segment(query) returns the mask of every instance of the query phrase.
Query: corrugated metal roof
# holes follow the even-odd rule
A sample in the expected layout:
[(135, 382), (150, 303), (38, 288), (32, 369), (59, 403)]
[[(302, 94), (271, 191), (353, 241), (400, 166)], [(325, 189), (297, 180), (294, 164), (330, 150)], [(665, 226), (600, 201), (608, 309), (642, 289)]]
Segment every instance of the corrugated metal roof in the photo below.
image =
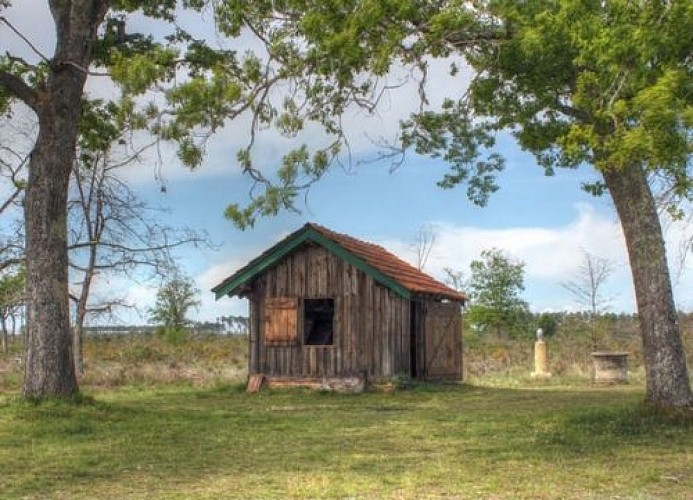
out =
[(404, 289), (414, 296), (418, 295), (463, 302), (467, 301), (465, 295), (439, 282), (380, 246), (329, 229), (314, 223), (308, 223), (254, 259), (248, 264), (212, 289), (218, 297), (236, 293), (239, 286), (248, 282), (288, 253), (292, 252), (305, 241), (313, 241), (324, 246), (331, 246), (333, 251), (340, 254), (342, 258), (352, 256), (358, 267), (374, 276), (376, 280), (402, 294)]

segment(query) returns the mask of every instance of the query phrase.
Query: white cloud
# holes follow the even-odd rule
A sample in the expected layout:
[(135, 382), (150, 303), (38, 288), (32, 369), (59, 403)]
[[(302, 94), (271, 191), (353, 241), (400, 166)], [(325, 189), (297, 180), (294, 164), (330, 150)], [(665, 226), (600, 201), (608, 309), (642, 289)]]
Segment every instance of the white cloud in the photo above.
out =
[[(570, 293), (562, 288), (561, 283), (574, 279), (583, 258), (583, 250), (597, 256), (610, 259), (616, 266), (605, 288), (605, 293), (612, 298), (612, 311), (631, 311), (635, 309), (633, 287), (624, 240), (620, 225), (615, 216), (597, 212), (593, 206), (586, 204), (576, 204), (576, 217), (567, 225), (553, 228), (535, 227), (519, 227), (490, 229), (444, 223), (434, 223), (437, 230), (437, 238), (425, 270), (438, 279), (445, 279), (443, 270), (446, 266), (469, 274), (469, 266), (472, 260), (478, 259), (482, 250), (494, 247), (525, 263), (526, 296), (533, 310), (563, 310), (576, 308)], [(676, 250), (687, 234), (690, 239), (691, 227), (683, 222), (670, 222), (665, 234), (674, 285), (674, 291), (679, 309), (690, 310), (693, 305), (693, 259), (689, 259), (677, 267)], [(377, 242), (411, 263), (415, 263), (415, 255), (410, 240), (383, 240)]]
[(259, 254), (263, 249), (254, 247), (236, 252), (232, 254), (229, 253), (219, 261), (210, 266), (195, 278), (196, 283), (200, 291), (200, 306), (193, 316), (202, 320), (213, 321), (216, 317), (232, 315), (248, 315), (248, 301), (244, 299), (226, 297), (216, 300), (211, 290), (215, 286), (245, 265), (253, 258)]
[[(516, 258), (525, 262), (527, 278), (552, 279), (563, 279), (578, 268), (582, 248), (596, 255), (607, 257), (618, 262), (625, 262), (622, 233), (617, 222), (596, 213), (592, 206), (578, 203), (576, 219), (566, 226), (555, 228), (533, 227), (518, 227), (490, 229), (444, 223), (433, 223), (436, 231), (436, 242), (427, 264), (427, 272), (440, 277), (444, 267), (460, 270), (467, 270), (472, 260), (478, 259), (484, 249), (497, 248)], [(414, 263), (414, 252), (410, 242), (397, 240), (379, 242), (409, 261)]]
[[(482, 250), (495, 247), (526, 263), (526, 298), (534, 311), (577, 309), (572, 296), (559, 284), (574, 277), (582, 258), (582, 249), (598, 256), (611, 259), (617, 265), (604, 292), (613, 298), (611, 309), (616, 312), (635, 310), (633, 288), (620, 226), (613, 215), (599, 213), (590, 204), (576, 204), (574, 219), (566, 225), (552, 228), (524, 227), (489, 229), (443, 223), (437, 223), (437, 240), (425, 271), (439, 279), (444, 279), (443, 267), (448, 267), (468, 273), (470, 261), (478, 258)], [(212, 321), (224, 315), (247, 315), (248, 307), (246, 300), (225, 297), (217, 301), (209, 290), (287, 234), (281, 231), (268, 241), (257, 242), (227, 251), (194, 277), (200, 291), (201, 306), (190, 314), (193, 319)], [(153, 305), (156, 295), (156, 284), (134, 284), (125, 278), (118, 278), (100, 284), (98, 289), (121, 290), (128, 301), (137, 305), (141, 313)], [(675, 280), (675, 294), (680, 309), (689, 310), (693, 307), (693, 261), (688, 258)], [(391, 239), (374, 241), (406, 260), (413, 263), (415, 259), (410, 239)], [(690, 227), (682, 223), (670, 223), (666, 234), (668, 247), (673, 249), (680, 241), (681, 235), (690, 234)], [(124, 321), (136, 322), (146, 321), (146, 316), (131, 315), (131, 319), (123, 313)]]

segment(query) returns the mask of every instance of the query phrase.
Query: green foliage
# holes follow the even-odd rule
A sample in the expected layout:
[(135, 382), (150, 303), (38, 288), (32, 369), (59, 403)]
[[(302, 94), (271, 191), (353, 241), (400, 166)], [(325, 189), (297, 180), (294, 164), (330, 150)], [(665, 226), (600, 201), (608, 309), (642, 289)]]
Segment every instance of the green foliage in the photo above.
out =
[(0, 315), (4, 320), (16, 312), (17, 308), (21, 306), (25, 300), (25, 270), (22, 268), (14, 272), (7, 272), (0, 277)]
[[(452, 167), (439, 184), (446, 189), (466, 182), (469, 199), (482, 206), (497, 188), (496, 177), (504, 168), (504, 160), (494, 149), (496, 134), (502, 130), (513, 134), (523, 148), (533, 153), (549, 175), (558, 167), (573, 168), (587, 161), (601, 171), (640, 165), (664, 175), (671, 195), (669, 207), (674, 214), (677, 199), (690, 199), (693, 187), (690, 176), (691, 80), (689, 54), (693, 39), (693, 8), (683, 0), (669, 2), (616, 0), (612, 2), (430, 2), (419, 0), (357, 0), (320, 2), (262, 0), (255, 2), (222, 2), (155, 0), (140, 2), (121, 0), (113, 2), (99, 30), (91, 63), (109, 72), (125, 100), (138, 96), (147, 113), (147, 128), (161, 139), (178, 143), (181, 162), (193, 167), (203, 162), (206, 137), (232, 119), (250, 115), (252, 132), (248, 145), (239, 151), (238, 164), (256, 186), (250, 203), (234, 203), (226, 213), (240, 227), (251, 227), (257, 217), (295, 209), (295, 200), (333, 164), (345, 139), (339, 118), (350, 105), (374, 110), (382, 78), (395, 65), (404, 65), (424, 75), (431, 57), (462, 55), (474, 73), (469, 89), (461, 82), (438, 111), (425, 110), (403, 124), (402, 147), (445, 159)], [(256, 134), (270, 127), (291, 138), (311, 123), (321, 128), (333, 143), (314, 152), (310, 167), (286, 172), (284, 165), (303, 153), (303, 146), (289, 152), (279, 167), (282, 174), (275, 177), (254, 166), (251, 158)], [(241, 53), (195, 37), (175, 21), (178, 16), (195, 15), (209, 8), (219, 33), (233, 46), (233, 39), (252, 33), (263, 46), (259, 51)], [(19, 77), (34, 87), (42, 85), (52, 67), (48, 64), (33, 65), (3, 55), (0, 69)], [(168, 33), (157, 37), (129, 29), (133, 12), (170, 23)], [(1, 85), (0, 109), (11, 95)], [(603, 193), (600, 183), (584, 187), (594, 193)]]
[(557, 315), (550, 313), (542, 313), (537, 317), (536, 324), (537, 328), (541, 328), (544, 336), (547, 337), (553, 337), (557, 331), (558, 325)]
[(456, 103), (447, 98), (441, 112), (424, 112), (414, 117), (411, 121), (404, 124), (402, 140), (405, 148), (413, 144), (416, 152), (445, 160), (450, 165), (451, 169), (438, 184), (442, 188), (449, 189), (466, 182), (468, 198), (474, 203), (481, 206), (486, 205), (489, 195), (499, 189), (494, 177), (505, 168), (505, 161), (499, 154), (490, 152), (495, 143), (490, 127), (476, 121), (468, 106), (464, 103)]
[(524, 263), (513, 261), (498, 249), (482, 250), (481, 260), (473, 260), (470, 266), (471, 270), (470, 284), (471, 306), (468, 311), (467, 318), (472, 327), (481, 331), (493, 330), (497, 334), (505, 333), (514, 336), (527, 335), (529, 329), (527, 304), (520, 298), (520, 294), (524, 289)]
[(158, 332), (165, 340), (167, 342), (172, 345), (181, 345), (185, 343), (188, 339), (188, 335), (187, 331), (184, 327), (180, 326), (167, 326), (161, 328)]
[[(327, 148), (319, 149), (313, 153), (312, 158), (306, 145), (301, 146), (285, 155), (276, 175), (278, 181), (274, 184), (264, 181), (264, 192), (253, 196), (252, 200), (244, 206), (239, 203), (232, 203), (225, 209), (225, 216), (234, 222), (237, 227), (244, 229), (253, 226), (258, 216), (264, 217), (277, 215), (281, 210), (296, 211), (294, 204), (296, 198), (303, 190), (307, 189), (316, 181), (321, 178), (331, 165), (333, 160), (339, 154), (340, 146), (337, 141)], [(237, 159), (244, 170), (252, 172), (253, 168), (250, 149), (245, 149), (238, 152)]]
[[(555, 2), (489, 2), (480, 7), (478, 19), (485, 21), (487, 37), (468, 44), (455, 43), (455, 33), (446, 29), (434, 31), (438, 38), (465, 57), (474, 70), (474, 77), (468, 91), (459, 100), (449, 100), (440, 112), (423, 112), (405, 125), (405, 136), (422, 153), (443, 157), (452, 163), (452, 171), (443, 182), (446, 187), (467, 180), (477, 166), (488, 161), (481, 158), (495, 132), (506, 131), (514, 135), (522, 147), (535, 155), (549, 175), (558, 167), (574, 168), (583, 163), (592, 164), (598, 171), (617, 170), (641, 166), (658, 173), (674, 196), (668, 199), (671, 208), (681, 199), (691, 199), (693, 192), (690, 170), (690, 131), (692, 123), (690, 49), (693, 44), (693, 8), (687, 1), (664, 2), (619, 0), (607, 2), (579, 2), (562, 0)], [(493, 191), (496, 186), (490, 181), (481, 184), (485, 193)], [(591, 193), (602, 194), (603, 185), (586, 186)], [(469, 194), (474, 201), (484, 201), (473, 191)], [(488, 174), (493, 176), (500, 168), (490, 168)]]
[(179, 330), (184, 330), (184, 327), (188, 325), (190, 321), (185, 317), (190, 309), (197, 306), (199, 302), (196, 297), (200, 293), (194, 286), (193, 282), (190, 278), (180, 275), (176, 275), (168, 281), (162, 284), (158, 291), (155, 305), (150, 310), (150, 322), (161, 324), (164, 328), (164, 335), (174, 343), (181, 339), (181, 335)]
[[(239, 151), (238, 164), (254, 185), (252, 201), (231, 206), (227, 212), (238, 226), (251, 227), (256, 217), (275, 214), (280, 210), (295, 210), (296, 199), (323, 175), (336, 158), (344, 141), (340, 115), (352, 104), (371, 110), (378, 80), (363, 76), (369, 69), (377, 78), (389, 70), (393, 54), (403, 54), (401, 44), (412, 31), (411, 19), (425, 20), (431, 8), (415, 0), (324, 2), (313, 3), (302, 0), (263, 0), (256, 2), (226, 2), (155, 0), (139, 1), (119, 0), (110, 2), (104, 19), (85, 31), (96, 34), (89, 60), (79, 62), (94, 73), (105, 74), (118, 88), (113, 101), (132, 104), (126, 109), (137, 117), (138, 126), (134, 130), (146, 130), (160, 140), (176, 143), (180, 162), (194, 168), (203, 162), (208, 136), (234, 119), (244, 117), (250, 125), (248, 144)], [(324, 131), (328, 143), (307, 153), (309, 159), (297, 158), (306, 155), (305, 146), (289, 152), (279, 163), (277, 177), (269, 166), (255, 167), (251, 158), (257, 134), (270, 128), (291, 139), (309, 124)], [(51, 73), (60, 69), (62, 61), (49, 60), (36, 65), (25, 62), (14, 54), (0, 56), (0, 71), (19, 79), (35, 90), (44, 88)], [(177, 20), (203, 14), (213, 19), (222, 41), (197, 38)], [(83, 117), (82, 132), (105, 130), (115, 117), (108, 112), (96, 129), (91, 111), (108, 109), (112, 102), (93, 102), (86, 92), (82, 96)], [(10, 99), (32, 99), (4, 79), (0, 85), (0, 114), (8, 110)], [(247, 36), (255, 36), (255, 50), (241, 53), (224, 47), (236, 45), (236, 39), (243, 37), (242, 45), (247, 45)], [(157, 22), (155, 34), (138, 31), (144, 17)], [(69, 38), (67, 33), (58, 33), (58, 40)]]

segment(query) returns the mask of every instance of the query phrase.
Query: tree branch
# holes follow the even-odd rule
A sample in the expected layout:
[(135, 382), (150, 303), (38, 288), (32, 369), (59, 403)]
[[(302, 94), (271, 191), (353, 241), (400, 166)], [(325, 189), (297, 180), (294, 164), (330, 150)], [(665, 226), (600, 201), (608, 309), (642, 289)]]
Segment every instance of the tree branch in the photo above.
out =
[(34, 111), (38, 112), (38, 95), (36, 91), (30, 87), (20, 78), (8, 72), (0, 70), (0, 86), (6, 89), (16, 97), (22, 101)]
[(28, 45), (33, 52), (37, 54), (40, 58), (46, 62), (49, 62), (48, 58), (39, 51), (26, 37), (7, 20), (4, 16), (0, 16), (0, 21), (4, 23), (20, 38)]
[(15, 200), (23, 191), (23, 187), (15, 187), (15, 189), (13, 193), (9, 196), (7, 200), (4, 201), (0, 207), (0, 214), (2, 214)]
[(6, 269), (12, 267), (10, 266), (20, 265), (24, 263), (24, 258), (11, 258), (0, 262), (0, 271), (4, 271)]
[(75, 250), (83, 248), (87, 248), (96, 245), (129, 254), (144, 253), (148, 252), (163, 251), (171, 249), (188, 244), (201, 243), (205, 241), (204, 238), (197, 236), (186, 238), (170, 243), (166, 242), (162, 244), (158, 245), (143, 247), (130, 247), (130, 246), (113, 242), (97, 241), (80, 242), (68, 246), (68, 250)]
[(567, 116), (578, 120), (583, 123), (587, 123), (591, 122), (591, 118), (590, 114), (584, 111), (562, 103), (556, 98), (555, 106), (558, 111)]

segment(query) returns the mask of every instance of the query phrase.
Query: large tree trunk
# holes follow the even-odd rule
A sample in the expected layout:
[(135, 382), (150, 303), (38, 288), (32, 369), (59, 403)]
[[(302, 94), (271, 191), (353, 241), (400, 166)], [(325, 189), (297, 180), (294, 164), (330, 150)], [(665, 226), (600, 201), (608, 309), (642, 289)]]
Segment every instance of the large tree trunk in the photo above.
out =
[[(39, 112), (40, 131), (35, 148), (31, 155), (25, 205), (27, 285), (28, 303), (26, 357), (26, 368), (24, 384), (24, 396), (30, 398), (50, 396), (55, 397), (67, 397), (79, 391), (72, 361), (68, 296), (67, 207), (68, 184), (74, 155), (82, 87), (78, 82), (65, 81), (54, 85), (53, 98), (49, 108)], [(77, 93), (69, 86), (77, 84)]]
[(693, 407), (693, 396), (691, 392), (685, 354), (683, 349), (674, 300), (662, 231), (655, 202), (643, 168), (637, 165), (623, 170), (604, 172), (604, 178), (618, 212), (626, 242), (634, 284), (641, 333), (646, 374), (646, 402), (661, 407)]
[(28, 304), (24, 394), (26, 398), (69, 397), (78, 392), (71, 347), (68, 294), (67, 201), (70, 174), (75, 158), (83, 90), (91, 57), (91, 52), (97, 28), (103, 19), (108, 4), (107, 0), (74, 0), (70, 2), (51, 2), (51, 11), (55, 22), (57, 39), (55, 55), (51, 62), (46, 84), (38, 90), (34, 106), (39, 122), (39, 134), (30, 158), (25, 207), (27, 286)]

